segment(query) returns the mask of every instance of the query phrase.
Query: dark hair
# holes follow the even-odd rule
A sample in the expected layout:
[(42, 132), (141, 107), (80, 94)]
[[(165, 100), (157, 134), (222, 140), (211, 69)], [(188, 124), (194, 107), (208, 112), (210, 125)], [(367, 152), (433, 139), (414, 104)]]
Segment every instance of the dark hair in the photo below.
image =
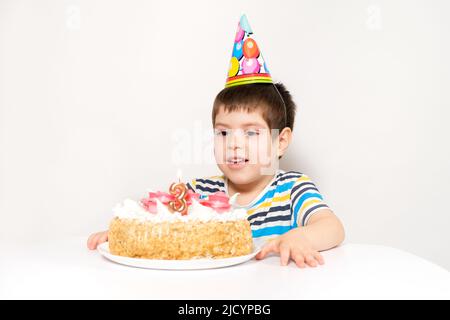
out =
[(239, 110), (244, 110), (248, 112), (252, 112), (256, 110), (260, 110), (264, 119), (267, 123), (270, 129), (278, 129), (281, 131), (284, 127), (288, 127), (293, 131), (294, 122), (296, 111), (296, 106), (290, 93), (282, 83), (270, 84), (272, 83), (257, 83), (253, 84), (240, 85), (225, 88), (217, 94), (213, 105), (212, 118), (213, 127), (215, 124), (215, 119), (220, 107), (223, 106), (225, 111), (229, 112)]

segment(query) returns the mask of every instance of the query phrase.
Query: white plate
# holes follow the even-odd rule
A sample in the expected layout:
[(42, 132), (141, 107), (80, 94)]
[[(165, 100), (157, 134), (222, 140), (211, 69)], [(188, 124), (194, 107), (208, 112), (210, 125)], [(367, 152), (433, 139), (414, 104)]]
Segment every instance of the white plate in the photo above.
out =
[(97, 249), (102, 255), (108, 259), (117, 263), (129, 266), (152, 269), (179, 270), (186, 270), (205, 269), (220, 268), (240, 264), (253, 258), (261, 250), (263, 243), (254, 238), (254, 249), (250, 254), (242, 256), (218, 259), (208, 258), (185, 260), (162, 260), (138, 258), (133, 258), (115, 255), (110, 253), (108, 242), (103, 243), (98, 246)]

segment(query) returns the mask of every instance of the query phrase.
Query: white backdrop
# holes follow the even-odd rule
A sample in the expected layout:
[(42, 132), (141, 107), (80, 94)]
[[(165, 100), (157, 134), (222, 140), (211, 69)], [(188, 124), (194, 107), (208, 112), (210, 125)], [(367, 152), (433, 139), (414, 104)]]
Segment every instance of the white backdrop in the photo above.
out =
[(450, 269), (450, 211), (447, 204), (450, 187), (449, 117), (450, 113), (450, 38), (449, 1), (439, 1), (241, 1), (103, 1), (59, 0), (35, 1), (1, 0), (0, 5), (0, 241), (47, 238), (58, 240), (68, 235), (85, 235), (106, 228), (113, 206), (125, 197), (140, 198), (148, 188), (165, 189), (176, 177), (177, 168), (181, 168), (185, 179), (219, 173), (214, 163), (203, 163), (199, 154), (208, 152), (200, 148), (176, 162), (174, 134), (184, 130), (195, 135), (211, 128), (210, 115), (213, 99), (224, 84), (237, 23), (241, 14), (246, 13), (274, 79), (285, 83), (299, 105), (292, 146), (282, 164), (282, 169), (302, 171), (312, 177), (330, 205), (346, 226), (347, 242), (384, 244), (412, 252)]

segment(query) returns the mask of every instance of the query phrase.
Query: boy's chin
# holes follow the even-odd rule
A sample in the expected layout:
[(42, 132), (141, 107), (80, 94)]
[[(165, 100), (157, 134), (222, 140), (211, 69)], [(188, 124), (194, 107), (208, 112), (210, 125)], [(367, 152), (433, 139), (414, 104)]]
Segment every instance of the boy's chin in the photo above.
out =
[(253, 182), (261, 177), (260, 171), (257, 168), (247, 167), (235, 170), (231, 169), (229, 169), (226, 165), (222, 165), (220, 169), (224, 174), (227, 178), (228, 180), (232, 181), (232, 183), (241, 185), (243, 184), (247, 184)]

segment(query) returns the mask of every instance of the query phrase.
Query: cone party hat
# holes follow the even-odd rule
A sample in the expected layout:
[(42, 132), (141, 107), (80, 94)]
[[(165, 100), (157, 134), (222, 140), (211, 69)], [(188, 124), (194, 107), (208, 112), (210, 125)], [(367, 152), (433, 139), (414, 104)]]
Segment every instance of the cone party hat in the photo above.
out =
[(246, 15), (244, 13), (240, 19), (234, 41), (232, 55), (229, 67), (228, 76), (226, 82), (225, 87), (229, 87), (253, 83), (273, 83), (272, 79), (259, 47), (253, 36), (253, 32), (248, 22)]

